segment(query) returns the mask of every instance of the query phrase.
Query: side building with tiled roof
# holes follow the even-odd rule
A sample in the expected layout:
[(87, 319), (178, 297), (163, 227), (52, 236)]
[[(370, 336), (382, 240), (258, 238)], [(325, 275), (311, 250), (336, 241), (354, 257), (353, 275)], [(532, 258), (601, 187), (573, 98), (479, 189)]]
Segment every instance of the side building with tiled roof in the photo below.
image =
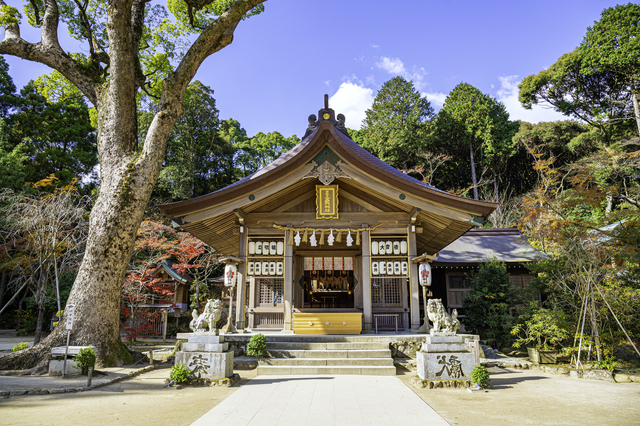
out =
[(523, 290), (534, 280), (535, 276), (527, 267), (528, 263), (547, 258), (547, 256), (533, 248), (525, 236), (516, 228), (505, 229), (472, 229), (440, 251), (437, 260), (432, 263), (433, 272), (432, 297), (441, 298), (450, 313), (455, 308), (464, 318), (463, 301), (464, 297), (469, 293), (471, 286), (471, 277), (478, 269), (480, 264), (494, 259), (504, 263), (510, 276), (511, 283), (519, 290)]

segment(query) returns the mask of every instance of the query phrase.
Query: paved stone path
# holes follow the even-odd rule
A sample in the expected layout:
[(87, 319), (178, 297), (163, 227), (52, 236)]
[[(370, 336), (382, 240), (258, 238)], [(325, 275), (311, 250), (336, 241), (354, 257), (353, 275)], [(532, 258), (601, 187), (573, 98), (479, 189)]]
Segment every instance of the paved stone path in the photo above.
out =
[(381, 425), (419, 425), (428, 426), (450, 425), (446, 421), (396, 377), (380, 376), (350, 376), (258, 376), (247, 383), (195, 422), (193, 426), (226, 424), (235, 426), (246, 425), (266, 426), (271, 425)]

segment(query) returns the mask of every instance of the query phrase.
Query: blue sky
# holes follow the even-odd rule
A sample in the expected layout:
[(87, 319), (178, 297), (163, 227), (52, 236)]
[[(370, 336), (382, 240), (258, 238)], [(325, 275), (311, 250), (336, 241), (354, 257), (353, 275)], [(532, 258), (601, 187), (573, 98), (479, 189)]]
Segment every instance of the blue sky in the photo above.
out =
[[(278, 131), (286, 136), (304, 134), (309, 114), (315, 114), (323, 106), (323, 94), (330, 94), (330, 106), (347, 117), (348, 128), (359, 128), (365, 111), (384, 82), (399, 74), (412, 81), (437, 110), (449, 92), (460, 82), (466, 82), (504, 102), (512, 118), (533, 122), (558, 120), (564, 117), (548, 109), (523, 110), (517, 101), (517, 83), (526, 76), (537, 73), (555, 62), (559, 56), (572, 50), (580, 43), (588, 27), (598, 20), (602, 11), (617, 2), (584, 0), (493, 1), (369, 0), (268, 0), (265, 13), (241, 22), (236, 30), (234, 42), (205, 61), (196, 78), (213, 89), (221, 118), (235, 118), (252, 136), (258, 132)], [(50, 71), (47, 67), (6, 56), (12, 77), (19, 88), (39, 75)], [(39, 32), (29, 30), (23, 19), (22, 36), (30, 41), (39, 41)], [(66, 41), (64, 48), (78, 51), (78, 42)], [(6, 3), (19, 6), (15, 0)]]

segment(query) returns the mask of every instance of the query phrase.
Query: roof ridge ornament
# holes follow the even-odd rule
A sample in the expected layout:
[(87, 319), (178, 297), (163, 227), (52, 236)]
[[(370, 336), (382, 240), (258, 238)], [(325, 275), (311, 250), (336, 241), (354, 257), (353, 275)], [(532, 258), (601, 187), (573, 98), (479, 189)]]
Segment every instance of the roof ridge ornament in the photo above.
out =
[(306, 138), (310, 134), (323, 122), (327, 121), (332, 123), (335, 127), (345, 135), (349, 136), (345, 123), (346, 117), (342, 114), (338, 114), (337, 118), (333, 109), (329, 108), (328, 104), (329, 102), (329, 98), (328, 94), (324, 94), (324, 108), (318, 111), (318, 116), (313, 114), (308, 117), (308, 127), (302, 139)]

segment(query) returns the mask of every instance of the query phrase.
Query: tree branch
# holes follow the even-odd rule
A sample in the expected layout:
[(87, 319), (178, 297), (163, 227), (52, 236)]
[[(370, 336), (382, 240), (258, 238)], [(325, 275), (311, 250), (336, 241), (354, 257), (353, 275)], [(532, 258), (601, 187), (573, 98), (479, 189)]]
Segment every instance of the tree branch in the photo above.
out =
[[(58, 71), (81, 90), (84, 95), (95, 105), (97, 101), (96, 85), (89, 76), (87, 76), (77, 62), (67, 55), (61, 48), (58, 42), (57, 32), (59, 16), (57, 3), (53, 0), (45, 0), (45, 13), (43, 18), (42, 35), (42, 41), (38, 43), (30, 43), (21, 38), (19, 24), (11, 24), (5, 25), (5, 37), (0, 43), (0, 54), (7, 54), (46, 65)], [(0, 5), (6, 6), (4, 1), (0, 0)]]
[(142, 66), (139, 59), (140, 43), (142, 37), (144, 25), (144, 18), (146, 5), (150, 0), (134, 0), (132, 7), (131, 22), (132, 45), (131, 47), (136, 55), (135, 62), (136, 60), (136, 74), (135, 79), (137, 87), (143, 87), (145, 83), (146, 79), (142, 70)]
[[(207, 57), (229, 45), (233, 40), (233, 34), (237, 25), (244, 15), (249, 11), (266, 0), (235, 0), (226, 12), (204, 29), (198, 38), (189, 49), (175, 71), (165, 82), (165, 91), (172, 92), (171, 95), (182, 94), (195, 75), (198, 69), (202, 63)], [(194, 3), (192, 2), (188, 3), (196, 9), (211, 2), (204, 0)]]

